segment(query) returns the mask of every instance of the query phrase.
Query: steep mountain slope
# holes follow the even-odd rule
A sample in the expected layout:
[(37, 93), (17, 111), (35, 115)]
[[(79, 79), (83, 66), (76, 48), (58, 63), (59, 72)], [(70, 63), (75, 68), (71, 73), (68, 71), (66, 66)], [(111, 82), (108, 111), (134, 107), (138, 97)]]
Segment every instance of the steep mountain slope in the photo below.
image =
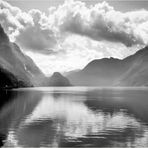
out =
[(112, 86), (116, 80), (118, 78), (126, 71), (128, 70), (131, 64), (131, 61), (125, 62), (127, 63), (122, 62), (122, 60), (115, 59), (111, 58), (110, 59), (104, 58), (106, 59), (96, 60), (95, 60), (91, 62), (82, 70), (78, 72), (68, 75), (69, 80), (75, 85), (86, 86)]
[(49, 79), (48, 77), (48, 80), (46, 84), (48, 85), (46, 86), (72, 86), (70, 82), (66, 77), (62, 76), (59, 72), (55, 72)]
[(123, 60), (125, 61), (129, 59), (129, 58), (133, 58), (133, 63), (131, 67), (130, 65), (130, 68), (120, 77), (116, 83), (116, 85), (127, 86), (148, 86), (148, 47), (145, 47), (145, 48), (139, 51), (134, 55), (129, 57), (126, 59)]
[(25, 87), (29, 86), (27, 87), (31, 86), (29, 85), (24, 81), (20, 80), (11, 73), (10, 72), (5, 70), (1, 68), (0, 69), (0, 89), (9, 89), (14, 88)]
[(82, 86), (144, 86), (148, 84), (148, 47), (145, 47), (145, 48), (139, 51), (135, 54), (128, 57), (123, 60), (116, 59), (112, 58), (108, 59), (107, 58), (98, 60), (95, 60), (91, 62), (82, 70), (78, 72), (72, 73), (68, 75), (69, 80), (73, 83), (71, 84)]
[(0, 68), (5, 69), (3, 70), (7, 71), (13, 75), (19, 80), (24, 82), (29, 86), (38, 86), (40, 85), (42, 81), (45, 77), (44, 75), (31, 59), (21, 51), (19, 47), (14, 43), (11, 43), (8, 38), (8, 37), (5, 33), (2, 27), (0, 25)]

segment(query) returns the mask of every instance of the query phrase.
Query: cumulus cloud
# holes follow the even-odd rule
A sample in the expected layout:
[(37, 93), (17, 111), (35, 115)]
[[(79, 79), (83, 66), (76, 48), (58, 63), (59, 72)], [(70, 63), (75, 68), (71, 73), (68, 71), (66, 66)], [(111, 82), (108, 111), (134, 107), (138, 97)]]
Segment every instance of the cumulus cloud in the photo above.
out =
[[(60, 51), (59, 51), (55, 54), (46, 55), (44, 54), (35, 53), (28, 51), (25, 53), (29, 56), (32, 57), (32, 58), (35, 62), (41, 69), (44, 73), (48, 75), (51, 74), (56, 71), (63, 72), (67, 72), (72, 70), (79, 69), (83, 68), (87, 63), (94, 59), (103, 57), (103, 53), (97, 51), (96, 49), (98, 49), (102, 44), (95, 41), (90, 40), (87, 38), (86, 40), (85, 37), (81, 37), (76, 35), (73, 35), (68, 37), (60, 44)], [(103, 50), (104, 46), (101, 46), (102, 50)], [(91, 45), (92, 49), (92, 50), (89, 49)], [(79, 43), (78, 41), (79, 39)]]
[(48, 52), (51, 53), (52, 49), (57, 42), (57, 40), (55, 36), (55, 34), (48, 24), (48, 20), (49, 21), (46, 15), (42, 12), (38, 10), (30, 10), (27, 14), (26, 12), (22, 12), (22, 10), (16, 7), (14, 7), (7, 3), (8, 2), (1, 1), (0, 4), (0, 22), (9, 36), (10, 40), (13, 41), (17, 42), (23, 49), (29, 50), (33, 50), (37, 52), (48, 53)]
[[(91, 6), (87, 6), (84, 2), (79, 1), (67, 0), (65, 3), (57, 7), (50, 7), (48, 13), (45, 13), (38, 10), (33, 9), (27, 12), (22, 11), (20, 8), (15, 7), (4, 1), (0, 1), (0, 22), (9, 36), (10, 40), (17, 42), (26, 53), (33, 58), (33, 59), (42, 70), (46, 74), (50, 74), (54, 71), (61, 71), (59, 72), (74, 70), (83, 68), (89, 62), (96, 59), (107, 57), (123, 58), (133, 53), (137, 50), (142, 46), (148, 45), (148, 10), (143, 10), (128, 12), (124, 13), (116, 10), (106, 2), (99, 3)], [(135, 46), (139, 46), (136, 49)], [(44, 54), (48, 54), (47, 56)]]
[[(86, 6), (85, 2), (78, 1), (68, 0), (63, 4), (56, 7), (50, 7), (48, 13), (45, 13), (38, 10), (33, 9), (27, 12), (22, 11), (20, 8), (15, 7), (4, 1), (0, 1), (0, 22), (7, 33), (11, 41), (14, 41), (21, 46), (28, 55), (31, 56), (38, 65), (43, 71), (44, 73), (48, 74), (54, 71), (60, 71), (60, 72), (83, 68), (87, 63), (95, 59), (106, 57), (110, 57), (123, 58), (133, 53), (142, 47), (148, 45), (148, 10), (140, 10), (128, 12), (124, 13), (116, 10), (106, 2), (99, 3), (91, 6)], [(47, 56), (44, 54), (48, 54)]]
[(118, 42), (122, 43), (127, 46), (130, 46), (140, 44), (144, 45), (148, 44), (148, 11), (144, 10), (142, 10), (131, 12), (124, 13), (117, 11), (106, 2), (96, 4), (96, 5), (88, 7), (86, 7), (85, 3), (78, 1), (73, 1), (69, 3), (68, 2), (63, 5), (56, 10), (54, 14), (57, 26), (60, 30), (62, 33), (68, 32), (90, 37), (92, 39), (99, 41), (103, 40), (113, 42)]
[(30, 12), (29, 10), (29, 15), (30, 15), (32, 19), (32, 23), (29, 24), (23, 28), (19, 30), (19, 34), (20, 35), (16, 36), (16, 41), (19, 42), (20, 45), (26, 49), (32, 49), (40, 52), (44, 52), (49, 51), (50, 54), (50, 52), (54, 46), (55, 45), (57, 44), (57, 40), (55, 34), (49, 27), (47, 23), (48, 23), (46, 16), (38, 10), (31, 10)]
[(12, 41), (15, 41), (25, 49), (32, 50), (39, 52), (49, 51), (49, 52), (57, 50), (57, 44), (64, 41), (70, 34), (75, 34), (88, 37), (93, 40), (100, 41), (106, 41), (118, 43), (121, 43), (127, 46), (127, 47), (135, 45), (148, 45), (148, 11), (144, 10), (123, 13), (116, 10), (106, 2), (99, 3), (95, 5), (89, 7), (83, 2), (70, 0), (72, 1), (67, 1), (62, 5), (53, 8), (49, 8), (49, 14), (45, 14), (45, 13), (38, 10), (31, 10), (27, 13), (16, 7), (12, 6), (6, 2), (2, 1), (0, 3), (0, 22), (5, 29), (9, 36)]
[(110, 43), (110, 45), (106, 44), (107, 43), (100, 42), (84, 37), (82, 37), (78, 35), (71, 35), (73, 36), (68, 36), (60, 45), (61, 50), (64, 49), (64, 51), (62, 52), (58, 52), (55, 54), (48, 55), (42, 54), (42, 55), (37, 53), (27, 52), (27, 55), (31, 56), (36, 63), (41, 69), (45, 74), (49, 75), (56, 71), (62, 72), (66, 72), (78, 69), (82, 69), (83, 68), (91, 61), (95, 59), (100, 59), (104, 57), (109, 57), (111, 56), (117, 58), (121, 58), (126, 57), (129, 53), (132, 54), (134, 53), (135, 49), (136, 48), (131, 49), (131, 48), (126, 49), (126, 47), (126, 46), (122, 45), (121, 44), (120, 49), (118, 45)]

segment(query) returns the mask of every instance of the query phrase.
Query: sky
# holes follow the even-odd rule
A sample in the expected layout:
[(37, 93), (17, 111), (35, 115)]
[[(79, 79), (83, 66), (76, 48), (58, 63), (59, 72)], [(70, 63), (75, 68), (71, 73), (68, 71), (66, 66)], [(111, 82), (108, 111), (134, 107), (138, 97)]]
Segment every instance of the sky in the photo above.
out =
[[(42, 11), (44, 11), (46, 12), (49, 7), (54, 6), (58, 6), (64, 3), (64, 0), (5, 0), (11, 4), (20, 8), (24, 11), (27, 11), (31, 9), (38, 9)], [(106, 2), (107, 2), (111, 5), (117, 10), (125, 12), (128, 11), (134, 10), (143, 9), (143, 8), (148, 9), (148, 4), (147, 0), (106, 0)], [(105, 0), (79, 0), (86, 3), (86, 5), (93, 5), (99, 2), (103, 2)]]
[(46, 75), (51, 75), (54, 71), (65, 72), (84, 68), (90, 61), (95, 59), (108, 58), (112, 57), (121, 59), (127, 57), (148, 44), (148, 1), (134, 0), (107, 0), (105, 1), (99, 0), (32, 0), (2, 0), (0, 3), (0, 22), (12, 42), (16, 42), (21, 48), (23, 52), (31, 57), (39, 67)]

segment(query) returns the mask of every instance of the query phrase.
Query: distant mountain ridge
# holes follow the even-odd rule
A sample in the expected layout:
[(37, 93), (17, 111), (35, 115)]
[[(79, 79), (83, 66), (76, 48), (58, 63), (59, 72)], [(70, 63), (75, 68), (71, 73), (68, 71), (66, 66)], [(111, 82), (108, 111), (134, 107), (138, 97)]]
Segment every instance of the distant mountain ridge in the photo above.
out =
[(67, 75), (68, 79), (70, 80), (73, 85), (80, 86), (147, 86), (148, 84), (148, 47), (145, 47), (133, 55), (130, 56), (122, 60), (118, 59), (111, 58), (107, 58), (96, 60), (94, 60), (88, 64), (85, 68), (77, 72), (69, 73), (71, 74)]

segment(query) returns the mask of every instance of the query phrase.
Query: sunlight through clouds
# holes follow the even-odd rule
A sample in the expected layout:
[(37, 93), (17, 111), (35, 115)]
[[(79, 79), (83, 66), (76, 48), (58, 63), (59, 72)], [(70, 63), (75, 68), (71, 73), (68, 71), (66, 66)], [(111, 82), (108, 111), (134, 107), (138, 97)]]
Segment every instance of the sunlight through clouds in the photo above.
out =
[[(89, 6), (84, 2), (80, 1), (68, 0), (56, 7), (49, 7), (48, 13), (42, 12), (41, 10), (33, 9), (26, 12), (17, 7), (15, 7), (6, 2), (2, 1), (0, 3), (0, 22), (9, 36), (10, 40), (16, 42), (23, 50), (25, 52), (35, 60), (41, 69), (48, 75), (51, 71), (58, 71), (62, 72), (70, 70), (79, 69), (83, 68), (86, 64), (92, 60), (107, 57), (123, 58), (133, 53), (142, 47), (148, 44), (148, 10), (140, 10), (127, 12), (123, 12), (117, 11), (111, 6), (106, 2), (99, 2), (93, 5)], [(40, 56), (38, 59), (36, 55)], [(42, 61), (40, 57), (44, 58)], [(47, 67), (50, 69), (43, 69)]]
[[(55, 71), (59, 71), (64, 72), (71, 71), (77, 69), (81, 69), (85, 67), (86, 63), (87, 63), (96, 58), (100, 58), (104, 57), (103, 53), (97, 51), (99, 47), (100, 48), (104, 48), (103, 47), (102, 43), (95, 42), (88, 39), (83, 38), (74, 35), (67, 38), (66, 39), (63, 43), (60, 43), (59, 51), (60, 49), (61, 51), (62, 52), (58, 52), (49, 56), (49, 55), (42, 54), (42, 55), (38, 53), (27, 52), (27, 54), (33, 58), (33, 59), (42, 70), (45, 74), (52, 74), (51, 72)], [(91, 45), (92, 49), (92, 50), (89, 49)], [(62, 49), (65, 49), (63, 52)], [(78, 41), (79, 39), (79, 43)]]

